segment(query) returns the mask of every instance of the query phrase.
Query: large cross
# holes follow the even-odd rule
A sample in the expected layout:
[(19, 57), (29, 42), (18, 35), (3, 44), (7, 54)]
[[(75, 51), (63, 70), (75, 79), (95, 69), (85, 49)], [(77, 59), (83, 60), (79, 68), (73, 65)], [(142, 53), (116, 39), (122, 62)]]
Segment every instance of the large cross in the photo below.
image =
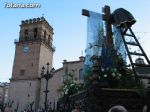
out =
[[(106, 36), (105, 34), (106, 38), (106, 44), (107, 48), (109, 48), (113, 47), (113, 43), (112, 32), (112, 18), (111, 14), (110, 7), (106, 5), (103, 9), (103, 13), (104, 13), (102, 16), (103, 20), (105, 21), (106, 31)], [(82, 15), (87, 16), (89, 17), (90, 15), (88, 10), (84, 9), (82, 9)]]
[(110, 7), (109, 6), (105, 6), (103, 9), (103, 13), (105, 14), (102, 15), (104, 22), (105, 20), (106, 28), (106, 41), (107, 43), (106, 44), (108, 48), (109, 48), (113, 47), (113, 43), (112, 32), (112, 24), (111, 26), (112, 22), (111, 14)]

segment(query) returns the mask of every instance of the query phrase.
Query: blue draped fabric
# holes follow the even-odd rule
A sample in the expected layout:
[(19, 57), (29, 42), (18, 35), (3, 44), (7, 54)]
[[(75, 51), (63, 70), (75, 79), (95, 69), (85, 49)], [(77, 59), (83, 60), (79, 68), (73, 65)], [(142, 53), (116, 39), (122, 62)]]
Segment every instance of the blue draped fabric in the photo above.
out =
[(126, 59), (127, 55), (126, 56), (126, 51), (122, 38), (120, 30), (114, 25), (113, 26), (113, 38), (112, 36), (113, 40), (114, 48), (109, 48), (106, 46), (106, 42), (105, 38), (104, 41), (102, 49), (102, 62), (101, 67), (105, 69), (108, 68), (115, 67), (116, 65), (115, 66), (116, 62), (116, 58), (114, 58), (118, 55), (120, 55), (122, 58), (124, 62), (125, 63), (126, 63)]
[(92, 67), (92, 64), (91, 57), (96, 56), (101, 56), (102, 45), (103, 35), (103, 26), (102, 15), (99, 13), (94, 12), (90, 11), (89, 14), (89, 16), (87, 22), (87, 35), (86, 46), (85, 55), (86, 53), (85, 60), (85, 67), (88, 68)]
[(89, 16), (87, 22), (87, 38), (86, 42), (85, 59), (85, 65), (84, 67), (85, 71), (91, 69), (91, 68), (93, 65), (91, 58), (94, 56), (95, 56), (101, 57), (101, 67), (105, 69), (107, 68), (114, 67), (116, 59), (117, 58), (115, 58), (117, 54), (121, 54), (121, 55), (125, 63), (126, 61), (126, 50), (123, 43), (121, 34), (119, 30), (116, 26), (113, 26), (113, 40), (114, 48), (108, 48), (106, 45), (106, 38), (104, 38), (104, 30), (103, 25), (102, 14), (90, 11), (89, 14)]
[(125, 63), (126, 63), (126, 60), (127, 56), (126, 51), (122, 38), (120, 30), (114, 25), (113, 26), (113, 30), (114, 34), (113, 37), (114, 43), (114, 47), (117, 52), (118, 55), (121, 55), (122, 58)]
[(104, 46), (103, 45), (102, 51), (102, 55), (101, 60), (102, 58), (101, 62), (102, 60), (101, 67), (105, 69), (107, 68), (111, 68), (113, 65), (113, 61), (114, 61), (112, 57), (112, 51), (113, 49), (112, 48), (108, 48)]

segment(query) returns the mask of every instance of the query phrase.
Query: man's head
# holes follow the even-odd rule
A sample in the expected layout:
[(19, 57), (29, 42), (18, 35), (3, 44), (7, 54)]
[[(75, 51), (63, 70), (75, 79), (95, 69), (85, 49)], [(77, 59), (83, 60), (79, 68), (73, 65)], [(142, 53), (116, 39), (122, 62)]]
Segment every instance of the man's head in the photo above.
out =
[(116, 106), (112, 106), (114, 107), (110, 108), (108, 112), (129, 112), (122, 106), (118, 105)]

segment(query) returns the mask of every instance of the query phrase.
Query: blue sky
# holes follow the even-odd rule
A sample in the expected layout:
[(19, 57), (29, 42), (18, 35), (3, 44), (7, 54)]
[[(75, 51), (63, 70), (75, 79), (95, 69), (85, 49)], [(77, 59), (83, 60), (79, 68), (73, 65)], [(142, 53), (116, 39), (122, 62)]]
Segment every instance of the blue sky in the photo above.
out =
[[(62, 66), (62, 62), (65, 58), (69, 61), (74, 60), (78, 60), (78, 57), (82, 55), (82, 50), (84, 55), (85, 46), (86, 40), (86, 34), (87, 18), (81, 15), (82, 8), (101, 13), (103, 5), (110, 5), (112, 12), (116, 9), (121, 7), (126, 9), (132, 13), (137, 21), (137, 22), (133, 27), (135, 34), (140, 37), (140, 41), (149, 58), (150, 58), (150, 49), (149, 47), (150, 31), (149, 27), (150, 23), (150, 12), (149, 14), (150, 6), (150, 1), (148, 0), (142, 1), (144, 0), (89, 0), (34, 0), (0, 0), (0, 28), (1, 26), (0, 35), (0, 49), (1, 53), (0, 60), (0, 82), (7, 81), (11, 78), (15, 50), (14, 39), (17, 39), (19, 36), (19, 26), (22, 20), (38, 17), (41, 17), (43, 13), (44, 16), (50, 24), (54, 29), (53, 43), (56, 47), (56, 51), (54, 54), (53, 67), (58, 68)], [(24, 8), (26, 9), (22, 9), (16, 8), (17, 9), (9, 8), (4, 8), (5, 3), (41, 3), (41, 8), (30, 9)]]

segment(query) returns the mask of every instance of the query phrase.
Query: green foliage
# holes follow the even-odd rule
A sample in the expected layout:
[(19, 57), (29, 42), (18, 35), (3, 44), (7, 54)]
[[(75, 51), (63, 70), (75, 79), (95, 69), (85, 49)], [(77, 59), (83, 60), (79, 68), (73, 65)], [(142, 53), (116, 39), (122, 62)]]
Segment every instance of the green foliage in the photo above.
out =
[(59, 93), (60, 91), (61, 95), (61, 99), (66, 100), (70, 97), (69, 96), (79, 92), (79, 91), (83, 90), (83, 84), (79, 83), (77, 83), (75, 79), (73, 74), (66, 74), (65, 77), (65, 81), (64, 79), (63, 84), (58, 90)]
[(92, 81), (92, 71), (90, 67), (86, 67), (84, 78), (84, 87), (87, 88), (91, 85)]
[[(122, 59), (123, 58), (119, 55), (115, 58), (116, 60), (114, 62), (114, 66), (110, 68), (99, 68), (99, 74), (98, 72), (99, 76), (98, 79), (99, 83), (105, 85), (107, 84), (107, 87), (114, 88), (131, 89), (140, 89), (144, 88), (144, 85), (143, 84), (138, 77), (134, 74), (133, 73), (132, 69), (127, 66)], [(92, 81), (92, 68), (88, 68), (87, 70), (86, 68), (85, 75), (86, 73), (85, 82), (85, 86), (86, 88), (90, 86)], [(100, 60), (102, 60), (101, 58), (100, 56)]]

